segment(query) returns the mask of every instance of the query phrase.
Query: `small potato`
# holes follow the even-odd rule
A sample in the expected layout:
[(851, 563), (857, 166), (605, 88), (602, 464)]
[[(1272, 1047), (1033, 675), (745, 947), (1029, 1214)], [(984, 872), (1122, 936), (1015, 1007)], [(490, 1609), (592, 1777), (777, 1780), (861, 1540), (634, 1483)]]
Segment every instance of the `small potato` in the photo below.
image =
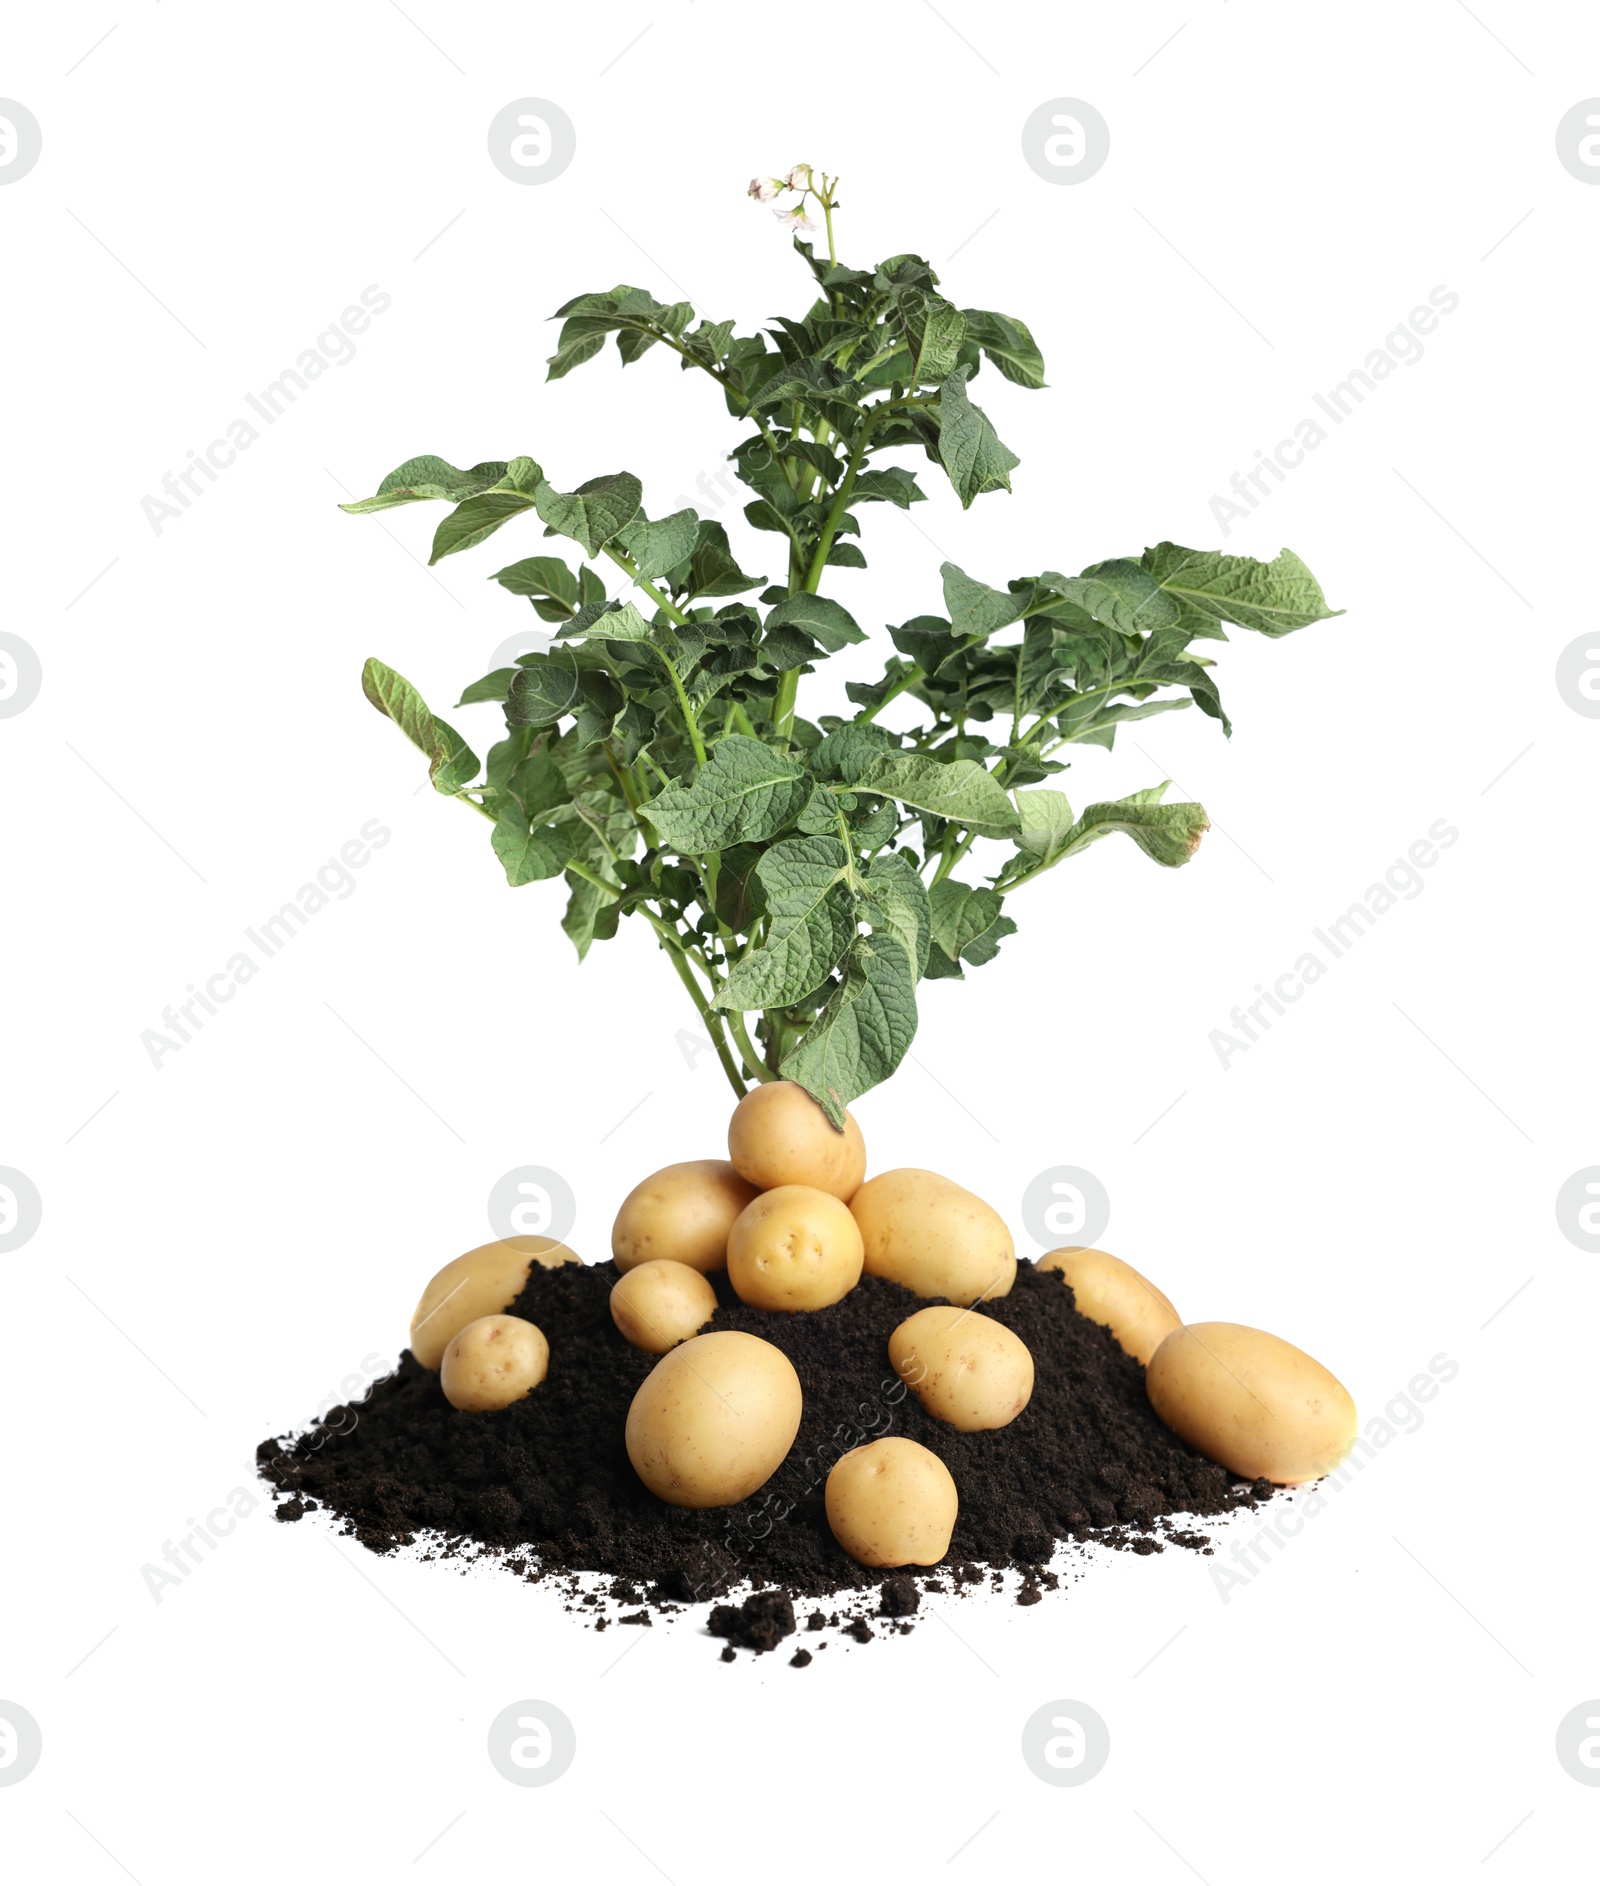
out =
[(641, 1182), (625, 1198), (613, 1226), (612, 1252), (619, 1269), (625, 1271), (650, 1260), (667, 1259), (707, 1272), (723, 1269), (728, 1236), (735, 1220), (758, 1192), (728, 1161), (705, 1159), (669, 1165)]
[(1112, 1255), (1087, 1247), (1057, 1249), (1039, 1260), (1038, 1269), (1059, 1272), (1073, 1291), (1076, 1309), (1084, 1316), (1108, 1328), (1123, 1350), (1147, 1367), (1159, 1343), (1182, 1322), (1170, 1300), (1134, 1268)]
[(865, 1271), (896, 1281), (923, 1297), (943, 1297), (961, 1306), (1009, 1294), (1015, 1280), (1016, 1261), (1012, 1237), (999, 1215), (985, 1202), (948, 1179), (922, 1169), (904, 1168), (881, 1174), (862, 1185), (849, 1204), (863, 1235)]
[(778, 1081), (759, 1084), (739, 1102), (730, 1120), (728, 1139), (730, 1158), (740, 1174), (761, 1191), (792, 1184), (812, 1186), (847, 1202), (861, 1184), (866, 1169), (866, 1152), (858, 1124), (847, 1110), (843, 1132), (834, 1127), (818, 1103), (796, 1082)]
[(802, 1410), (801, 1383), (789, 1359), (773, 1345), (748, 1333), (728, 1330), (697, 1335), (673, 1349), (658, 1362), (634, 1396), (625, 1424), (625, 1443), (631, 1463), (646, 1487), (668, 1504), (700, 1509), (739, 1502), (760, 1487), (784, 1461), (798, 1432)]
[(728, 1242), (728, 1278), (742, 1301), (758, 1308), (779, 1311), (817, 1310), (838, 1301), (859, 1283), (864, 1263), (861, 1233), (847, 1206), (833, 1194), (806, 1185), (782, 1185), (757, 1196), (736, 1221)]
[(464, 1412), (484, 1412), (499, 1409), (521, 1399), (546, 1378), (549, 1355), (548, 1341), (537, 1326), (517, 1316), (499, 1314), (480, 1317), (459, 1330), (444, 1351), (440, 1369), (441, 1387), (450, 1405)]
[(555, 1240), (534, 1236), (522, 1236), (478, 1246), (442, 1268), (428, 1284), (412, 1318), (409, 1344), (419, 1364), (431, 1370), (439, 1369), (445, 1349), (457, 1332), (474, 1320), (507, 1309), (522, 1292), (533, 1264), (546, 1268), (582, 1261), (570, 1249)]
[(937, 1563), (948, 1551), (959, 1504), (956, 1484), (942, 1460), (928, 1449), (904, 1437), (885, 1437), (845, 1453), (830, 1471), (825, 1488), (825, 1512), (836, 1542), (857, 1562), (874, 1569)]
[(1265, 1478), (1280, 1485), (1298, 1485), (1324, 1476), (1346, 1456), (1356, 1437), (1357, 1413), (1351, 1396), (1326, 1368), (1288, 1342), (1259, 1330), (1230, 1323), (1212, 1322), (1178, 1327), (1163, 1340), (1148, 1365), (1146, 1383), (1149, 1400), (1160, 1419), (1191, 1446), (1244, 1479)]
[(888, 1345), (889, 1360), (903, 1381), (910, 1385), (928, 1413), (962, 1431), (971, 1432), (1005, 1427), (1029, 1404), (1036, 1376), (1031, 1352), (1015, 1333), (993, 1319), (968, 1309), (932, 1305), (908, 1317), (891, 1334)]
[(681, 1262), (655, 1258), (626, 1271), (610, 1292), (610, 1308), (613, 1320), (627, 1342), (651, 1354), (664, 1354), (702, 1328), (717, 1310), (716, 1293), (701, 1271)]

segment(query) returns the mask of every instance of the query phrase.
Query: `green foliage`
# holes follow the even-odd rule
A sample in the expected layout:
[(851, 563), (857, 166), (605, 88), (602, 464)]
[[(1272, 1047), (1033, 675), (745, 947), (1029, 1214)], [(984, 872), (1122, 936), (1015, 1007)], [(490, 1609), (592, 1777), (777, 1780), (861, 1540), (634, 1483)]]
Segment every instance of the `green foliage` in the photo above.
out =
[[(736, 553), (722, 524), (688, 509), (651, 519), (638, 478), (623, 470), (558, 491), (529, 456), (459, 467), (431, 455), (407, 460), (354, 513), (431, 500), (452, 506), (434, 534), (432, 561), (471, 549), (526, 512), (586, 560), (535, 551), (497, 569), (492, 578), (551, 626), (551, 645), (468, 685), (460, 704), (500, 703), (507, 730), (483, 764), (405, 679), (374, 659), (362, 676), (366, 696), (424, 753), (435, 789), (479, 811), (510, 885), (565, 879), (564, 928), (581, 958), (631, 914), (647, 920), (693, 998), (733, 1085), (780, 1076), (803, 1082), (837, 1122), (848, 1102), (895, 1071), (915, 1034), (919, 982), (956, 979), (992, 960), (1017, 925), (1006, 907), (1021, 884), (1116, 833), (1168, 868), (1188, 861), (1208, 824), (1201, 806), (1166, 802), (1164, 784), (1076, 813), (1055, 777), (1072, 745), (1112, 747), (1121, 724), (1193, 705), (1230, 730), (1206, 647), (1233, 625), (1275, 638), (1332, 615), (1311, 572), (1287, 549), (1271, 562), (1160, 543), (1138, 555), (990, 584), (947, 562), (941, 570), (944, 610), (892, 626), (881, 677), (845, 685), (853, 716), (797, 717), (797, 684), (837, 651), (868, 638), (841, 601), (819, 593), (830, 568), (862, 565), (860, 508), (925, 501), (904, 453), (942, 470), (963, 508), (1009, 483), (1018, 462), (969, 388), (987, 363), (999, 394), (1044, 387), (1044, 360), (1017, 318), (951, 304), (926, 261), (904, 254), (865, 271), (841, 266), (833, 253), (833, 179), (795, 189), (827, 215), (828, 256), (795, 238), (818, 293), (802, 316), (745, 336), (627, 284), (568, 301), (547, 378), (559, 381), (614, 341), (623, 367), (655, 351), (714, 381), (740, 432), (729, 457), (768, 555)], [(741, 567), (782, 558), (772, 582)]]

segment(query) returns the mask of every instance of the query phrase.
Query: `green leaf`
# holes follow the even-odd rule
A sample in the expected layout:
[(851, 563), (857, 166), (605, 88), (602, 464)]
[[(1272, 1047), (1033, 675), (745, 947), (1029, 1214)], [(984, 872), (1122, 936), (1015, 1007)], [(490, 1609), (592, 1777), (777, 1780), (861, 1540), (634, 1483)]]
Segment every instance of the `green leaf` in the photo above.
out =
[(748, 403), (751, 410), (785, 400), (795, 400), (813, 404), (833, 402), (853, 394), (851, 382), (825, 361), (807, 358), (780, 364), (760, 385)]
[(890, 842), (898, 831), (901, 817), (899, 809), (892, 800), (880, 799), (864, 815), (853, 818), (851, 824), (853, 840), (860, 849), (871, 852)]
[(914, 374), (915, 383), (927, 385), (942, 383), (956, 366), (963, 343), (967, 336), (967, 323), (964, 314), (947, 301), (935, 300), (929, 306), (922, 329)]
[(456, 706), (505, 701), (517, 670), (511, 666), (493, 671), (467, 687), (457, 701)]
[(693, 509), (685, 509), (653, 523), (641, 513), (618, 534), (615, 547), (625, 551), (635, 564), (640, 577), (650, 581), (665, 575), (692, 555), (699, 540), (699, 520)]
[(720, 850), (738, 840), (761, 843), (790, 825), (809, 796), (812, 783), (799, 756), (779, 753), (759, 740), (732, 733), (719, 740), (692, 785), (667, 787), (640, 807), (667, 845), (686, 853)]
[(406, 462), (384, 478), (375, 496), (338, 507), (351, 514), (365, 514), (420, 500), (442, 500), (455, 504), (490, 487), (506, 474), (506, 462), (486, 462), (462, 471), (436, 455), (421, 455)]
[(530, 823), (547, 822), (549, 815), (571, 803), (571, 792), (559, 767), (548, 753), (541, 750), (525, 756), (512, 770), (503, 788), (523, 809)]
[(928, 977), (963, 978), (962, 962), (979, 967), (997, 955), (1001, 938), (1016, 932), (1016, 922), (1002, 914), (1003, 900), (999, 892), (987, 887), (973, 888), (948, 877), (930, 891), (931, 942), (927, 970)]
[(925, 969), (931, 941), (931, 909), (928, 891), (911, 859), (898, 852), (886, 852), (873, 859), (865, 878), (867, 914), (875, 932), (892, 936), (904, 950), (916, 976), (920, 977)]
[(563, 929), (575, 946), (580, 962), (584, 960), (594, 939), (607, 940), (615, 935), (620, 914), (618, 900), (591, 879), (581, 877), (569, 871), (567, 877), (570, 893), (566, 910), (561, 921)]
[(1050, 788), (1016, 792), (1015, 801), (1023, 829), (1017, 843), (1020, 851), (1039, 861), (1049, 861), (1059, 854), (1074, 823), (1072, 809), (1065, 794)]
[(494, 573), (492, 578), (513, 594), (528, 597), (543, 620), (562, 621), (576, 612), (580, 598), (580, 580), (562, 559), (551, 556), (534, 556), (522, 559)]
[(832, 835), (838, 831), (840, 816), (854, 801), (847, 796), (836, 796), (819, 783), (813, 782), (808, 797), (796, 816), (795, 822), (800, 832), (811, 835)]
[(523, 657), (511, 681), (506, 698), (506, 717), (510, 726), (540, 728), (554, 725), (563, 715), (576, 713), (581, 702), (582, 659), (576, 649), (565, 648)]
[(603, 546), (627, 526), (638, 514), (643, 491), (639, 479), (624, 471), (588, 480), (572, 493), (559, 493), (546, 483), (539, 485), (536, 502), (539, 517), (553, 533), (579, 541), (588, 556), (594, 558)]
[(653, 643), (654, 631), (631, 602), (622, 602), (592, 611), (587, 605), (556, 632), (559, 641), (606, 640), (635, 643)]
[(964, 311), (968, 338), (976, 342), (999, 372), (1013, 383), (1036, 390), (1044, 386), (1044, 365), (1041, 354), (1029, 330), (1021, 321), (991, 312), (969, 309)]
[(775, 607), (767, 617), (765, 625), (768, 631), (781, 626), (792, 626), (806, 634), (832, 654), (848, 644), (866, 640), (865, 635), (848, 611), (831, 598), (801, 592), (793, 594)]
[(858, 930), (848, 883), (850, 856), (838, 838), (804, 837), (779, 841), (764, 853), (757, 871), (766, 897), (768, 929), (765, 942), (734, 965), (716, 1005), (740, 1011), (788, 1006), (819, 987), (845, 954)]
[(394, 723), (429, 760), (430, 779), (440, 793), (452, 796), (477, 777), (480, 762), (454, 729), (433, 715), (416, 689), (402, 676), (373, 657), (364, 664), (362, 680), (363, 690), (370, 703)]
[(535, 506), (535, 490), (542, 481), (542, 470), (532, 458), (518, 457), (509, 462), (504, 476), (493, 486), (459, 504), (437, 527), (429, 561), (432, 566), (444, 557), (477, 546), (512, 517)]
[(1120, 801), (1090, 805), (1070, 830), (1060, 847), (1058, 856), (1066, 857), (1115, 832), (1124, 832), (1153, 860), (1167, 867), (1179, 867), (1191, 859), (1210, 823), (1202, 806), (1194, 803), (1159, 803), (1166, 785), (1141, 791)]
[(564, 318), (556, 354), (549, 358), (547, 380), (557, 380), (599, 352), (607, 334), (616, 331), (625, 366), (658, 338), (655, 328), (678, 336), (693, 316), (692, 306), (687, 302), (667, 306), (656, 301), (647, 291), (623, 284), (607, 292), (579, 295), (559, 309), (555, 318)]
[(513, 799), (503, 801), (491, 835), (491, 843), (505, 870), (508, 882), (513, 887), (553, 877), (562, 873), (575, 854), (575, 835), (571, 825), (539, 825), (530, 830), (528, 816)]
[(878, 500), (889, 502), (905, 510), (914, 502), (927, 500), (911, 472), (899, 467), (889, 468), (862, 471), (858, 474), (850, 499), (851, 503)]
[(850, 721), (842, 724), (824, 737), (811, 756), (813, 768), (821, 778), (840, 780), (852, 786), (876, 759), (898, 744), (897, 737), (875, 723)]
[(1075, 579), (1048, 573), (1040, 579), (1097, 621), (1123, 635), (1136, 637), (1180, 626), (1181, 608), (1175, 598), (1164, 590), (1143, 564), (1122, 558), (1091, 566)]
[[(1163, 713), (1188, 709), (1194, 703), (1188, 698), (1161, 698), (1138, 702), (1117, 702), (1107, 705), (1102, 701), (1080, 701), (1075, 698), (1066, 703), (1055, 719), (1063, 741), (1100, 745), (1109, 751), (1113, 748), (1116, 728), (1122, 724), (1147, 718)], [(1226, 731), (1231, 726), (1225, 716), (1219, 716)]]
[(898, 943), (857, 938), (846, 960), (844, 977), (806, 1034), (780, 1064), (782, 1074), (805, 1087), (839, 1127), (847, 1104), (894, 1073), (914, 1037), (917, 1023), (914, 969)]
[(715, 897), (715, 910), (719, 919), (735, 932), (748, 933), (766, 910), (765, 891), (759, 875), (759, 866), (766, 853), (761, 846), (754, 845), (736, 845), (722, 852), (718, 862)]
[(700, 522), (697, 541), (691, 557), (687, 593), (689, 597), (720, 597), (740, 594), (757, 587), (765, 581), (765, 576), (749, 576), (742, 571), (732, 553), (725, 528), (714, 520)]
[(948, 819), (973, 832), (990, 837), (1015, 836), (1021, 829), (1018, 815), (1003, 787), (980, 763), (968, 759), (942, 760), (919, 754), (889, 753), (880, 756), (859, 774), (854, 784), (860, 791), (881, 793), (915, 809)]
[(956, 565), (948, 561), (941, 565), (944, 598), (950, 614), (950, 627), (960, 636), (988, 636), (1022, 618), (1031, 592), (998, 591), (970, 577)]
[(791, 626), (781, 625), (764, 635), (758, 650), (759, 663), (761, 667), (780, 673), (803, 665), (816, 659), (820, 652), (816, 644), (799, 630)]
[(1317, 621), (1345, 613), (1329, 609), (1317, 580), (1298, 556), (1286, 548), (1270, 563), (1247, 557), (1191, 550), (1165, 541), (1145, 551), (1141, 563), (1165, 592), (1212, 620), (1228, 622), (1276, 638)]
[(939, 454), (964, 508), (968, 508), (977, 496), (992, 489), (1010, 489), (1009, 472), (1021, 461), (1001, 442), (983, 410), (969, 401), (966, 388), (970, 367), (958, 366), (944, 382), (940, 396)]

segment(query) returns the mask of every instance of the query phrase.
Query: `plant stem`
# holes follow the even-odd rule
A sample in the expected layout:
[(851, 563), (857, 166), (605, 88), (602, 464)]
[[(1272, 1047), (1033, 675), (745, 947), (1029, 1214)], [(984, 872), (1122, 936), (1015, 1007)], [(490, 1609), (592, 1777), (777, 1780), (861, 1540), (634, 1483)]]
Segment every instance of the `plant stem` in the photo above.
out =
[(737, 1096), (743, 1098), (747, 1090), (736, 1068), (721, 1026), (721, 1018), (708, 1004), (694, 975), (682, 946), (663, 919), (642, 903), (640, 907), (651, 923), (693, 1003), (727, 1077)]
[(663, 650), (657, 648), (655, 652), (667, 671), (678, 699), (683, 720), (691, 741), (697, 763), (703, 767), (707, 757), (699, 727), (676, 667)]
[(786, 670), (781, 677), (774, 699), (773, 718), (776, 731), (787, 738), (792, 732), (799, 678), (799, 667)]
[(871, 722), (888, 703), (925, 676), (920, 664), (913, 663), (908, 673), (903, 676), (888, 690), (880, 701), (857, 716), (857, 720), (863, 723)]
[(652, 582), (642, 577), (633, 561), (607, 544), (602, 546), (606, 554), (650, 600), (678, 626), (686, 626), (692, 619), (669, 601)]
[(750, 1042), (743, 1015), (736, 1010), (726, 1010), (726, 1015), (729, 1029), (744, 1059), (746, 1071), (752, 1079), (760, 1084), (774, 1078)]
[[(705, 765), (706, 754), (698, 723), (675, 665), (664, 649), (652, 641), (649, 646), (666, 669), (678, 700), (686, 732), (689, 736), (698, 765)], [(603, 546), (605, 553), (656, 606), (679, 626), (686, 626), (692, 620), (668, 600), (654, 584), (642, 577), (632, 560), (608, 545)]]
[(845, 473), (826, 518), (805, 584), (807, 592), (815, 594), (819, 588), (828, 555), (852, 493), (858, 472), (866, 450), (874, 418), (870, 415), (864, 420), (846, 467)]

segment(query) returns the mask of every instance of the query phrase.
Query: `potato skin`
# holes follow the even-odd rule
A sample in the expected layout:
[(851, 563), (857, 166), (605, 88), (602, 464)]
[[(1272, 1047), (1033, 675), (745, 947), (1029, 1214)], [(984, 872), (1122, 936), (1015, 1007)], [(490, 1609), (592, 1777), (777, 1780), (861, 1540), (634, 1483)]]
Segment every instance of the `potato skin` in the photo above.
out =
[(728, 1236), (736, 1219), (758, 1192), (727, 1160), (701, 1159), (669, 1165), (637, 1184), (624, 1200), (612, 1228), (612, 1253), (620, 1271), (657, 1259), (675, 1260), (705, 1273), (723, 1269)]
[(779, 1468), (794, 1442), (803, 1410), (800, 1380), (788, 1358), (773, 1345), (748, 1333), (728, 1330), (694, 1336), (665, 1355), (641, 1385), (629, 1407), (624, 1441), (631, 1462), (647, 1489), (669, 1504), (698, 1509), (735, 1503), (759, 1488)]
[(961, 1306), (1010, 1294), (1016, 1275), (1015, 1245), (1004, 1222), (988, 1203), (943, 1176), (913, 1167), (882, 1173), (862, 1185), (849, 1204), (863, 1235), (865, 1271), (896, 1281), (923, 1297), (943, 1297)]
[(626, 1341), (647, 1353), (662, 1355), (703, 1328), (718, 1308), (715, 1292), (702, 1271), (672, 1260), (654, 1259), (625, 1271), (610, 1292), (609, 1306), (614, 1323)]
[(740, 1174), (760, 1191), (791, 1184), (809, 1185), (848, 1202), (862, 1182), (867, 1162), (861, 1129), (847, 1109), (843, 1132), (836, 1128), (806, 1090), (792, 1081), (776, 1081), (759, 1084), (739, 1102), (729, 1122), (728, 1139), (730, 1159)]
[(800, 1311), (820, 1309), (840, 1300), (859, 1282), (864, 1264), (861, 1233), (848, 1207), (835, 1195), (810, 1186), (784, 1185), (758, 1195), (737, 1219), (727, 1244), (729, 1280), (742, 1301), (765, 1310)]
[(452, 1338), (471, 1321), (505, 1310), (521, 1294), (533, 1264), (546, 1268), (582, 1261), (571, 1249), (554, 1240), (529, 1235), (481, 1245), (446, 1264), (429, 1282), (412, 1318), (409, 1347), (422, 1367), (436, 1371)]
[(936, 1304), (911, 1315), (892, 1332), (887, 1345), (891, 1366), (911, 1387), (928, 1413), (966, 1433), (1005, 1427), (1026, 1408), (1034, 1387), (1035, 1369), (1030, 1351), (1014, 1332), (980, 1312)]
[(1182, 1322), (1170, 1300), (1134, 1267), (1109, 1254), (1085, 1246), (1057, 1249), (1039, 1260), (1038, 1269), (1059, 1272), (1072, 1289), (1078, 1312), (1109, 1329), (1123, 1350), (1147, 1367), (1159, 1343)]
[(1346, 1456), (1356, 1436), (1357, 1414), (1351, 1395), (1325, 1367), (1286, 1341), (1262, 1331), (1233, 1323), (1210, 1322), (1178, 1327), (1163, 1340), (1149, 1363), (1145, 1381), (1150, 1402), (1160, 1419), (1191, 1446), (1244, 1479), (1265, 1478), (1279, 1485), (1299, 1485), (1326, 1475)]
[(477, 1413), (500, 1409), (526, 1397), (547, 1375), (550, 1346), (542, 1331), (534, 1324), (516, 1316), (499, 1314), (478, 1318), (456, 1333), (443, 1354), (440, 1372), (442, 1390), (447, 1400), (459, 1411)]
[(935, 1564), (947, 1554), (959, 1506), (957, 1487), (944, 1462), (932, 1451), (907, 1438), (890, 1436), (879, 1439), (844, 1454), (829, 1473), (825, 1489), (825, 1511), (836, 1541), (856, 1562), (873, 1569)]

